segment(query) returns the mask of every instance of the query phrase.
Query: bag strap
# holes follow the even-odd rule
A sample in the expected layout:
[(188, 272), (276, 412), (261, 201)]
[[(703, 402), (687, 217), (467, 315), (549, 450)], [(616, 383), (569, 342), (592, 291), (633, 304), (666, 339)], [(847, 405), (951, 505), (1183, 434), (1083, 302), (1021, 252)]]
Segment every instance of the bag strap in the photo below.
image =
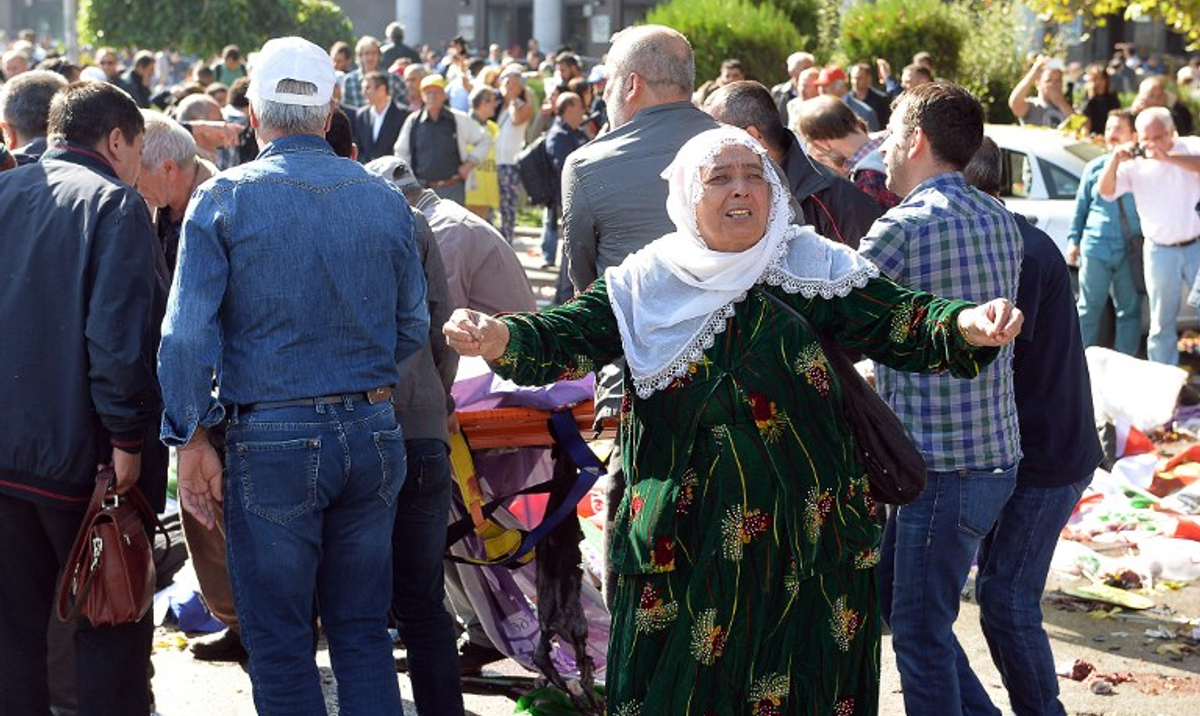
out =
[(1125, 209), (1123, 200), (1125, 196), (1122, 196), (1117, 198), (1116, 202), (1118, 210), (1124, 238), (1128, 241), (1132, 235), (1132, 234), (1126, 210)]
[(478, 559), (447, 554), (446, 559), (459, 563), (481, 566), (506, 566), (514, 569), (532, 560), (535, 546), (566, 518), (575, 512), (578, 502), (588, 493), (605, 469), (604, 465), (582, 438), (572, 412), (568, 409), (551, 413), (548, 421), (551, 434), (577, 469), (563, 502), (530, 531), (501, 528), (490, 520), (495, 510), (518, 496), (549, 493), (566, 482), (560, 476), (492, 500), (480, 508), (477, 499), (478, 483), (471, 487), (474, 470), (470, 467), (470, 479), (457, 474), (464, 464), (461, 458), (451, 460), (469, 515), (450, 525), (447, 532), (447, 549), (473, 530), (485, 541), (486, 558)]
[[(759, 286), (755, 286), (752, 290), (768, 299), (801, 324), (818, 339), (822, 351), (829, 360), (830, 365), (840, 381), (846, 381), (852, 377), (862, 380), (850, 361), (836, 344), (823, 332), (817, 329), (803, 314), (771, 292)], [(848, 375), (848, 371), (852, 371), (854, 376)]]

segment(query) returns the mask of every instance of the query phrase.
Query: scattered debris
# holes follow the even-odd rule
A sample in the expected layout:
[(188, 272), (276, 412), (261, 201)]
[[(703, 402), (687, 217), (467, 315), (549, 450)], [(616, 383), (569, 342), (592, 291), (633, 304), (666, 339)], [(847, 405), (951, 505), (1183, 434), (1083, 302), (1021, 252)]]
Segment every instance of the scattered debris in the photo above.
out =
[(1113, 684), (1106, 680), (1102, 679), (1098, 679), (1091, 682), (1090, 687), (1092, 693), (1099, 695), (1113, 695), (1115, 691)]

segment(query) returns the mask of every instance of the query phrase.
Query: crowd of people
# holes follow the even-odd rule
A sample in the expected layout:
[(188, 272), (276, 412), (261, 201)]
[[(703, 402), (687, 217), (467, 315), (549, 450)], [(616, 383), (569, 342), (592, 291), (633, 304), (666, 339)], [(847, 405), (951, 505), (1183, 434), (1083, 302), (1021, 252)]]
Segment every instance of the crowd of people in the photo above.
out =
[[(403, 639), (419, 714), (462, 714), (458, 677), (502, 656), (479, 627), (457, 571), (442, 566), (452, 493), (448, 437), (458, 430), (450, 391), (460, 354), (484, 356), (498, 374), (530, 385), (595, 370), (597, 424), (617, 423), (619, 439), (609, 462), (605, 592), (612, 616), (607, 693), (610, 714), (877, 713), (882, 625), (890, 627), (908, 713), (998, 714), (953, 635), (961, 587), (975, 561), (984, 633), (1016, 714), (1064, 714), (1039, 605), (1055, 541), (1100, 460), (1083, 347), (1097, 342), (1097, 313), (1110, 293), (1117, 305), (1117, 349), (1137, 352), (1141, 303), (1127, 238), (1145, 235), (1143, 278), (1151, 312), (1149, 359), (1176, 363), (1174, 324), (1182, 294), (1200, 270), (1200, 144), (1185, 132), (1158, 77), (1145, 77), (1133, 112), (1099, 99), (1125, 78), (1116, 68), (1090, 68), (1083, 116), (1113, 149), (1084, 170), (1069, 258), (1081, 263), (1078, 307), (1063, 258), (1047, 236), (999, 202), (1001, 153), (984, 135), (984, 108), (966, 89), (937, 79), (930, 55), (920, 52), (896, 79), (887, 61), (819, 67), (807, 52), (789, 56), (781, 84), (754, 82), (734, 58), (697, 89), (692, 44), (676, 30), (651, 24), (618, 31), (604, 60), (589, 67), (572, 51), (474, 54), (461, 37), (440, 53), (405, 45), (403, 25), (392, 22), (384, 36), (322, 48), (300, 38), (275, 38), (245, 58), (237, 46), (185, 70), (169, 53), (98, 51), (82, 69), (24, 39), (4, 53), (0, 119), (11, 170), (0, 172), (0, 223), (7, 227), (0, 316), (11, 335), (0, 347), (8, 429), (0, 438), (0, 533), (13, 547), (0, 556), (0, 633), (0, 711), (17, 716), (68, 713), (143, 716), (151, 711), (149, 614), (133, 625), (49, 631), (51, 595), (100, 463), (113, 465), (118, 493), (137, 487), (162, 508), (170, 446), (175, 450), (185, 538), (207, 606), (228, 629), (192, 648), (197, 659), (247, 659), (259, 713), (326, 713), (313, 655), (318, 627), (328, 640), (342, 714), (401, 714), (389, 622)], [(841, 387), (815, 331), (876, 362), (875, 382), (926, 461), (928, 487), (912, 504), (886, 509), (873, 500), (839, 401)], [(555, 187), (542, 219), (541, 265), (560, 270), (560, 306), (540, 310), (512, 245), (522, 187), (517, 157), (542, 132)], [(1059, 66), (1038, 57), (1010, 100), (1022, 122), (1060, 124), (1076, 112)], [(56, 648), (75, 653), (75, 679), (48, 667)]]

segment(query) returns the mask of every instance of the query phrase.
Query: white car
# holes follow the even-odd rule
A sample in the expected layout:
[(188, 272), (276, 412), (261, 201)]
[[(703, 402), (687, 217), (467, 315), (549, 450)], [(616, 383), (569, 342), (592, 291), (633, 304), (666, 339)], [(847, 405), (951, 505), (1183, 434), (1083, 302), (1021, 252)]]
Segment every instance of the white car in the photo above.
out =
[(1050, 236), (1065, 254), (1075, 210), (1075, 198), (1082, 172), (1087, 162), (1103, 153), (1103, 147), (1088, 140), (1078, 140), (1054, 129), (1011, 125), (985, 125), (985, 134), (996, 142), (1002, 153), (1002, 172), (1001, 195), (1010, 210), (1023, 216)]
[[(1104, 147), (1089, 140), (1078, 140), (1056, 129), (1010, 125), (985, 125), (985, 135), (993, 139), (1001, 150), (1002, 156), (1001, 196), (1009, 210), (1020, 214), (1049, 235), (1065, 255), (1075, 210), (1075, 198), (1082, 172), (1087, 162), (1103, 153)], [(1184, 301), (1191, 285), (1186, 285), (1181, 295), (1181, 308), (1177, 321), (1179, 330), (1200, 328), (1200, 316)], [(1149, 329), (1148, 301), (1143, 300), (1143, 332)], [(1106, 317), (1102, 323), (1101, 334), (1105, 336), (1110, 318)], [(1073, 282), (1075, 270), (1072, 266)]]

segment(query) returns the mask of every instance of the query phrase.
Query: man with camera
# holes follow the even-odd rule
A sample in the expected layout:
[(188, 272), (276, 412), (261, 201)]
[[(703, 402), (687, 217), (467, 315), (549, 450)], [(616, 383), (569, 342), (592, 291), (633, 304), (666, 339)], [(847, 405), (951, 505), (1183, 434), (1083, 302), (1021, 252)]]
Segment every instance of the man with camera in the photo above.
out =
[(1108, 202), (1123, 194), (1132, 191), (1145, 240), (1143, 251), (1145, 285), (1150, 304), (1150, 329), (1146, 351), (1150, 360), (1171, 365), (1178, 364), (1176, 321), (1184, 286), (1190, 286), (1200, 269), (1200, 214), (1196, 211), (1200, 200), (1200, 137), (1178, 137), (1169, 109), (1152, 106), (1136, 117), (1137, 141), (1116, 147), (1099, 180), (1100, 196)]

